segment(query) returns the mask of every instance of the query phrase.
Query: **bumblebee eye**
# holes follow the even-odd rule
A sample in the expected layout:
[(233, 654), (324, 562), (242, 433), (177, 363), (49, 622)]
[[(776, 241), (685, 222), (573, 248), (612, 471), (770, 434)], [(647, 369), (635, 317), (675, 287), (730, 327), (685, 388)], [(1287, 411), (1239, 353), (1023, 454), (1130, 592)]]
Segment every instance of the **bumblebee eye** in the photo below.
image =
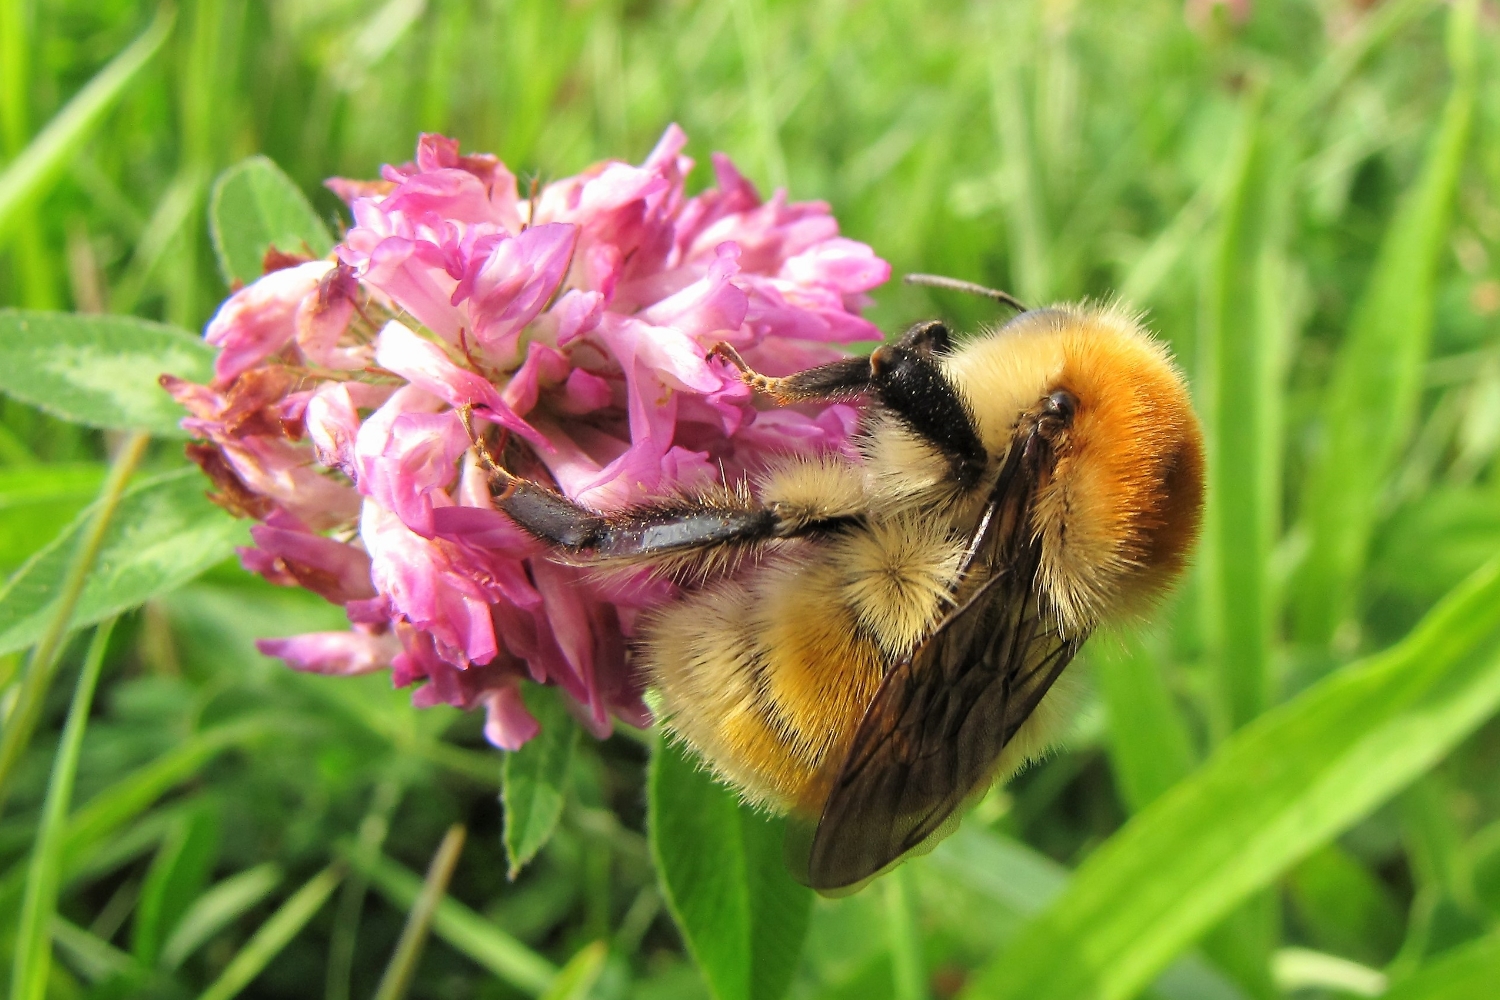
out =
[(1058, 390), (1051, 393), (1043, 403), (1042, 418), (1061, 426), (1065, 427), (1070, 425), (1076, 412), (1078, 404), (1077, 397), (1067, 390)]

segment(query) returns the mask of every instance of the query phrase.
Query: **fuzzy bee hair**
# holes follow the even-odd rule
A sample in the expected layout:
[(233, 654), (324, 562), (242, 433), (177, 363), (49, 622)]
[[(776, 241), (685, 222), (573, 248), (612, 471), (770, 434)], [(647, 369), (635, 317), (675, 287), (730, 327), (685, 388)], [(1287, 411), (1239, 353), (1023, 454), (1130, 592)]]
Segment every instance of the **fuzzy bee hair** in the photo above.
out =
[(752, 483), (611, 515), (597, 514), (497, 469), (492, 487), (498, 506), (564, 558), (602, 565), (657, 565), (689, 584), (678, 596), (644, 616), (636, 642), (639, 665), (658, 694), (665, 726), (750, 803), (818, 822), (804, 878), (821, 889), (856, 884), (942, 831), (965, 802), (1046, 749), (1069, 714), (1059, 677), (1079, 645), (1099, 623), (1139, 614), (1181, 571), (1198, 529), (1203, 473), (1201, 436), (1184, 382), (1165, 349), (1124, 309), (1085, 303), (1031, 311), (955, 347), (940, 324), (923, 324), (873, 353), (776, 380), (751, 372), (727, 347), (718, 351), (755, 387), (781, 401), (865, 398), (857, 460), (835, 454), (773, 461)]

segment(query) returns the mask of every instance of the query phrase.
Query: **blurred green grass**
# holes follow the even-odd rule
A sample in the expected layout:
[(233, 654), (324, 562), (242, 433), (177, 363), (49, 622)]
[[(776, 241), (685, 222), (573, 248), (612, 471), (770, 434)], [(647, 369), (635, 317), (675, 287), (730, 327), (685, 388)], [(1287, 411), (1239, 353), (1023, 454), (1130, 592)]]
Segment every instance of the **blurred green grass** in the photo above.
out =
[[(793, 997), (954, 995), (1127, 819), (1178, 782), (1233, 732), (1345, 664), (1403, 638), (1436, 601), (1500, 549), (1500, 98), (1493, 8), (1471, 21), (1430, 0), (1254, 2), (1244, 23), (1225, 5), (1061, 0), (933, 5), (907, 0), (660, 2), (500, 0), (203, 0), (182, 6), (164, 46), (93, 115), (0, 220), (0, 305), (131, 313), (199, 329), (225, 293), (205, 227), (210, 181), (225, 166), (263, 152), (294, 177), (335, 231), (341, 206), (319, 183), (409, 158), (417, 131), (441, 131), (545, 180), (607, 156), (639, 159), (671, 120), (685, 127), (698, 162), (723, 149), (762, 187), (830, 201), (845, 230), (904, 270), (946, 273), (1010, 288), (1028, 302), (1120, 294), (1147, 311), (1190, 375), (1211, 443), (1211, 514), (1193, 576), (1141, 635), (1090, 646), (1092, 693), (1070, 748), (987, 800), (953, 840), (889, 884), (816, 908)], [(253, 637), (340, 625), (318, 599), (269, 588), (227, 566), (119, 622), (83, 742), (63, 852), (57, 951), (47, 995), (186, 997), (249, 972), (245, 996), (372, 995), (428, 861), (451, 822), (471, 831), (412, 988), (413, 996), (528, 996), (593, 940), (612, 945), (588, 996), (654, 998), (706, 995), (663, 906), (643, 834), (646, 749), (629, 739), (580, 743), (560, 830), (518, 881), (508, 883), (495, 794), (501, 768), (470, 717), (412, 710), (379, 679), (331, 681), (295, 675), (253, 654)], [(1500, 726), (1483, 726), (1410, 788), (1235, 910), (1152, 989), (1158, 997), (1359, 996), (1382, 970), (1411, 995), (1491, 955), (1500, 906)], [(8, 167), (73, 97), (153, 22), (153, 5), (123, 0), (0, 0), (0, 138)], [(91, 498), (110, 441), (10, 399), (0, 405), (0, 561), (8, 572), (47, 544)], [(69, 698), (59, 683), (0, 823), (0, 958), (9, 983), (22, 887)], [(871, 315), (888, 330), (936, 313), (971, 327), (996, 319), (986, 304), (894, 284), (877, 292)], [(330, 862), (355, 857), (328, 907), (300, 912), (331, 887)], [(147, 463), (164, 471), (181, 464), (179, 444), (157, 443)], [(0, 712), (15, 703), (17, 663), (3, 660)], [(265, 951), (272, 914), (291, 935), (282, 949)]]

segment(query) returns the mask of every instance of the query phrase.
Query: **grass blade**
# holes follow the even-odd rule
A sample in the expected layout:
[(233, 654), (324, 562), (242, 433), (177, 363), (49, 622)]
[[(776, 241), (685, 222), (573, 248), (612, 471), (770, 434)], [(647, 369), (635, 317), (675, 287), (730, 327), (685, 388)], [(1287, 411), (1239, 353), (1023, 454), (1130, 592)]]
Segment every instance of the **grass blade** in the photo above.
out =
[(609, 955), (608, 944), (603, 941), (595, 941), (581, 948), (558, 973), (552, 985), (540, 1000), (586, 1000), (603, 971)]
[(408, 918), (391, 959), (375, 994), (375, 1000), (403, 1000), (414, 976), (436, 907), (445, 894), (463, 847), (467, 832), (462, 825), (456, 824), (449, 828), (432, 859), (421, 891), (408, 913)]
[(1446, 952), (1406, 979), (1397, 982), (1384, 996), (1386, 1000), (1469, 1000), (1493, 993), (1495, 982), (1500, 981), (1500, 932), (1491, 932), (1486, 936)]
[(1001, 165), (1001, 196), (1010, 251), (1010, 266), (1021, 301), (1034, 304), (1049, 301), (1054, 294), (1051, 243), (1045, 209), (1044, 192), (1034, 149), (1032, 121), (1025, 107), (1021, 70), (1026, 46), (1015, 39), (1029, 32), (1025, 23), (1029, 13), (1015, 8), (995, 8), (996, 29), (992, 33), (993, 42), (1007, 57), (989, 59), (991, 112)]
[[(559, 972), (555, 966), (488, 920), (457, 901), (445, 896), (438, 903), (432, 918), (432, 930), (450, 945), (516, 988), (532, 996), (541, 996), (550, 986)], [(396, 862), (382, 856), (369, 863), (360, 858), (350, 847), (340, 851), (354, 868), (367, 876), (378, 891), (397, 907), (409, 910), (421, 892), (422, 881)]]
[(112, 619), (98, 626), (83, 664), (57, 752), (33, 849), (15, 942), (11, 996), (16, 1000), (45, 1000), (51, 960), (52, 925), (60, 888), (66, 823), (81, 746), (95, 690), (114, 623)]
[(1095, 638), (1090, 648), (1089, 661), (1108, 712), (1108, 750), (1111, 766), (1122, 797), (1132, 812), (1137, 812), (1190, 773), (1195, 764), (1190, 738), (1161, 670), (1160, 660), (1139, 635)]
[(1345, 668), (1237, 733), (1204, 766), (1137, 816), (1084, 862), (1063, 896), (975, 977), (965, 997), (1069, 1000), (1086, 997), (1122, 1000), (1144, 986), (1180, 951), (1239, 903), (1429, 768), (1500, 706), (1500, 564), (1498, 559), (1479, 571), (1441, 602), (1407, 639), (1386, 652)]
[[(63, 871), (69, 877), (83, 865), (90, 850), (115, 831), (138, 816), (169, 790), (196, 774), (214, 757), (228, 749), (275, 731), (275, 726), (266, 719), (250, 719), (217, 727), (196, 735), (183, 744), (131, 773), (88, 801), (69, 818), (64, 838)], [(16, 905), (25, 884), (17, 869), (0, 881), (0, 914)], [(135, 846), (143, 851), (161, 835), (157, 835)], [(98, 859), (88, 859), (91, 865)]]
[[(343, 886), (338, 905), (337, 918), (329, 949), (325, 990), (326, 1000), (348, 1000), (359, 924), (369, 883), (363, 867), (356, 864), (355, 871)], [(395, 777), (388, 777), (377, 786), (369, 809), (360, 824), (354, 850), (357, 857), (365, 861), (366, 867), (377, 858), (389, 829), (389, 822), (403, 792), (401, 783)]]
[(1208, 504), (1203, 555), (1209, 594), (1209, 631), (1213, 641), (1223, 728), (1231, 731), (1254, 718), (1265, 708), (1269, 695), (1268, 661), (1271, 632), (1265, 570), (1274, 524), (1274, 499), (1263, 481), (1272, 466), (1264, 458), (1271, 445), (1265, 412), (1273, 406), (1265, 390), (1271, 365), (1269, 337), (1264, 337), (1256, 285), (1263, 257), (1276, 236), (1270, 203), (1275, 197), (1269, 150), (1261, 119), (1262, 95), (1258, 88), (1245, 97), (1240, 136), (1232, 154), (1214, 261), (1209, 273), (1203, 337), (1201, 390), (1208, 440)]
[(71, 961), (71, 965), (89, 982), (97, 982), (130, 972), (136, 965), (131, 955), (117, 948), (88, 931), (75, 925), (59, 916), (54, 916), (52, 924), (52, 938), (58, 947)]
[(65, 851), (70, 858), (79, 856), (89, 847), (141, 813), (170, 789), (198, 773), (207, 763), (228, 749), (260, 738), (285, 727), (285, 719), (252, 718), (225, 724), (203, 731), (117, 782), (87, 802), (69, 819)]
[(206, 886), (218, 855), (220, 826), (218, 810), (208, 803), (200, 803), (199, 808), (184, 810), (163, 839), (144, 878), (132, 918), (131, 939), (132, 951), (143, 966), (153, 966), (159, 963), (164, 942), (193, 901)]
[(270, 894), (282, 881), (284, 873), (276, 863), (267, 862), (223, 880), (206, 891), (194, 901), (176, 924), (162, 949), (160, 963), (166, 969), (175, 969), (200, 946), (242, 914)]
[(220, 975), (200, 996), (199, 1000), (230, 1000), (252, 982), (319, 910), (344, 876), (344, 866), (336, 863), (321, 871), (284, 902), (266, 921), (231, 960)]
[(1353, 961), (1333, 955), (1301, 948), (1283, 948), (1276, 953), (1274, 963), (1276, 986), (1284, 992), (1312, 989), (1322, 989), (1365, 997), (1383, 996), (1387, 988), (1387, 977), (1382, 973)]
[(1475, 3), (1470, 0), (1452, 7), (1449, 26), (1450, 61), (1454, 82), (1419, 175), (1400, 203), (1386, 233), (1366, 288), (1356, 305), (1329, 384), (1324, 411), (1326, 448), (1312, 465), (1302, 513), (1309, 534), (1309, 550), (1299, 572), (1293, 618), (1299, 640), (1310, 645), (1326, 645), (1349, 610), (1361, 572), (1383, 482), (1406, 439), (1416, 413), (1434, 317), (1435, 270), (1445, 248), (1450, 216), (1469, 135), (1478, 83), (1475, 61)]
[(924, 1000), (927, 996), (926, 975), (920, 937), (915, 918), (913, 902), (906, 870), (898, 868), (882, 878), (892, 970), (893, 997), (897, 1000)]
[(30, 658), (17, 701), (0, 736), (0, 808), (2, 812), (9, 789), (9, 779), (37, 724), (73, 614), (114, 514), (125, 492), (125, 487), (144, 454), (150, 439), (148, 435), (138, 432), (129, 436), (121, 446), (88, 524), (84, 530), (61, 584), (55, 608)]
[[(961, 883), (999, 906), (1003, 911), (1029, 917), (1043, 910), (1065, 890), (1072, 873), (1053, 859), (1020, 842), (968, 822), (940, 844), (925, 864), (940, 874), (943, 884)], [(1176, 959), (1151, 985), (1151, 994), (1161, 1000), (1245, 1000), (1245, 993), (1220, 970), (1196, 951), (1190, 951)]]
[(0, 178), (0, 233), (4, 233), (18, 209), (35, 202), (67, 167), (69, 161), (137, 75), (162, 46), (172, 29), (175, 13), (164, 4), (147, 30), (121, 52), (83, 87), (8, 166)]

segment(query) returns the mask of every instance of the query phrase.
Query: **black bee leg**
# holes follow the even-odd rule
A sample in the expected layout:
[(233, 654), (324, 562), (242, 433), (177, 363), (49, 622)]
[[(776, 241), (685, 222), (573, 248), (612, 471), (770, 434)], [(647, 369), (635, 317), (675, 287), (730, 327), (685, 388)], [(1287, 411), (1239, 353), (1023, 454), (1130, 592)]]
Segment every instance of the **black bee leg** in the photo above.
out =
[(603, 514), (584, 507), (536, 482), (513, 475), (497, 464), (473, 429), (467, 406), (459, 412), (480, 459), (489, 474), (492, 502), (523, 530), (571, 560), (590, 562), (647, 560), (714, 546), (734, 545), (745, 546), (833, 529), (833, 524), (802, 519), (786, 520), (774, 509), (745, 500), (741, 503), (695, 503), (689, 500), (664, 501), (613, 514)]
[(974, 485), (985, 468), (986, 458), (970, 407), (942, 371), (938, 358), (952, 347), (949, 332), (941, 321), (929, 321), (912, 326), (899, 341), (876, 348), (869, 357), (850, 357), (779, 378), (765, 376), (751, 369), (731, 346), (721, 343), (712, 352), (740, 370), (744, 382), (781, 403), (843, 401), (868, 393), (918, 435), (940, 450), (951, 462), (955, 477), (965, 486)]
[(851, 400), (869, 389), (870, 359), (857, 356), (843, 359), (783, 377), (767, 376), (753, 370), (730, 344), (720, 343), (710, 351), (710, 357), (720, 357), (740, 372), (742, 381), (757, 391), (769, 396), (781, 405), (803, 402), (829, 402)]

